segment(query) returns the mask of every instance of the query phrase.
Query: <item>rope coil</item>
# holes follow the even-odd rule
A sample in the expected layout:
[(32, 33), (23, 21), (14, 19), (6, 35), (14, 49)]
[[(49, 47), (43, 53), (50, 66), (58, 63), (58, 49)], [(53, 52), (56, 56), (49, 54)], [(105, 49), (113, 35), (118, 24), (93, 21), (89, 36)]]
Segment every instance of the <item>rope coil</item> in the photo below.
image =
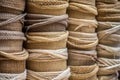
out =
[[(57, 71), (66, 69), (67, 64), (66, 63), (68, 54), (67, 53), (67, 49), (65, 48), (66, 49), (51, 50), (47, 50), (33, 49), (28, 49), (28, 51), (30, 54), (30, 55), (27, 61), (27, 65), (29, 70), (38, 71), (36, 72), (40, 72), (43, 71), (41, 72), (48, 71)], [(49, 64), (49, 68), (48, 66)]]
[(28, 71), (28, 75), (27, 80), (33, 79), (34, 80), (34, 79), (41, 80), (68, 80), (69, 77), (71, 73), (70, 72), (70, 68), (67, 69), (63, 71), (51, 72), (36, 72), (29, 70)]
[[(59, 49), (66, 48), (66, 45), (68, 34), (67, 30), (66, 32), (31, 32), (26, 35), (27, 37), (26, 45), (25, 45), (27, 49), (54, 49), (52, 50)], [(49, 46), (50, 45), (52, 46)]]
[(58, 16), (46, 15), (30, 14), (28, 14), (27, 17), (26, 24), (29, 26), (26, 26), (27, 30), (27, 31), (31, 31), (31, 32), (35, 31), (40, 32), (50, 32), (48, 31), (53, 32), (54, 30), (54, 32), (58, 31), (56, 32), (61, 31), (65, 31), (67, 26), (67, 21), (68, 15), (65, 14), (65, 15)]
[(96, 49), (96, 45), (98, 44), (98, 40), (97, 35), (96, 33), (89, 33), (79, 32), (75, 32), (71, 31), (69, 32), (68, 43), (68, 48), (79, 49), (87, 50), (91, 50)]

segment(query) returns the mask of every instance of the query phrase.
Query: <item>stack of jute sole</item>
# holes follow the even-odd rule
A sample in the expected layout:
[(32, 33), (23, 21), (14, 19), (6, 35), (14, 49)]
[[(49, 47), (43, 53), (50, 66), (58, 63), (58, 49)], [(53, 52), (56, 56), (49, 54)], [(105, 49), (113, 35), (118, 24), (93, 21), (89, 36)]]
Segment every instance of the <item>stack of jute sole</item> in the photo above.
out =
[(69, 33), (68, 42), (67, 40), (68, 46), (68, 54), (69, 52), (68, 61), (68, 65), (70, 66), (71, 70), (71, 75), (69, 79), (70, 80), (98, 80), (97, 75), (98, 69), (99, 69), (97, 64), (96, 61), (97, 57), (96, 46), (98, 44), (98, 40), (97, 35), (95, 31), (97, 27), (97, 22), (95, 18), (95, 17), (97, 14), (97, 10), (95, 6), (95, 0), (69, 0), (69, 5), (68, 9), (69, 21), (68, 20), (69, 25), (67, 29), (68, 29)]
[(99, 41), (99, 45), (97, 47), (98, 55), (99, 59), (98, 57), (98, 63), (100, 68), (98, 74), (98, 76), (99, 80), (118, 80), (118, 72), (120, 69), (120, 54), (119, 56), (120, 50), (120, 22), (119, 24), (120, 18), (120, 5), (119, 7), (120, 1), (118, 0), (108, 0), (110, 1), (104, 0), (97, 0), (97, 6), (99, 15), (97, 16), (98, 22), (99, 20), (98, 25), (98, 29), (97, 29)]
[(28, 74), (27, 76), (27, 80), (68, 80), (68, 79), (70, 75), (70, 68), (67, 67), (67, 61), (68, 55), (66, 46), (68, 34), (68, 32), (67, 30), (66, 32), (68, 15), (66, 14), (66, 10), (68, 6), (68, 2), (67, 1), (59, 0), (27, 0), (27, 13), (25, 25), (27, 41), (25, 42), (25, 46), (29, 53), (30, 54), (28, 59), (27, 60), (27, 70)]
[(26, 38), (24, 37), (24, 33), (22, 33), (23, 21), (25, 14), (22, 14), (23, 10), (24, 12), (25, 4), (25, 0), (1, 0), (0, 3), (0, 80), (26, 80), (26, 66), (25, 62), (28, 57), (28, 54), (26, 50), (24, 49), (23, 48), (23, 42)]

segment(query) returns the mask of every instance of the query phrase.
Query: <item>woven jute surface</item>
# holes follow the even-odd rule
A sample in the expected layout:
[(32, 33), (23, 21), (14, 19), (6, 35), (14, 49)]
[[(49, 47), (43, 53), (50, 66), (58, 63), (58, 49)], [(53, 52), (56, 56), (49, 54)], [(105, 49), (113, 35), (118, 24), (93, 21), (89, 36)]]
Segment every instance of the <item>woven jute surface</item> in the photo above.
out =
[(98, 55), (99, 57), (112, 58), (119, 58), (120, 56), (120, 47), (112, 47), (100, 44), (97, 46)]
[(66, 32), (30, 32), (25, 36), (27, 36), (27, 40), (25, 44), (26, 48), (29, 49), (54, 49), (52, 50), (59, 49), (66, 48), (67, 39), (68, 35), (68, 34), (67, 30)]
[(68, 6), (68, 2), (64, 1), (50, 0), (40, 0), (34, 1), (36, 0), (27, 0), (27, 12), (30, 13), (40, 14), (53, 15), (61, 15), (66, 14), (66, 10)]
[(120, 23), (114, 22), (99, 22), (98, 27), (98, 33), (99, 43), (112, 46), (118, 46), (120, 42)]
[(97, 27), (97, 21), (96, 20), (92, 20), (80, 19), (73, 18), (69, 18), (68, 24), (69, 23), (68, 29), (69, 31), (82, 32), (88, 32), (92, 33), (96, 31), (95, 30)]
[(25, 40), (24, 34), (22, 32), (14, 31), (0, 30), (0, 45), (1, 43), (0, 48), (1, 51), (9, 52), (13, 52), (22, 51), (23, 40)]
[(47, 72), (37, 72), (29, 70), (28, 71), (27, 80), (68, 80), (69, 77), (71, 73), (70, 72), (70, 68), (66, 68), (68, 69), (61, 71)]
[(0, 3), (0, 12), (11, 13), (19, 14), (23, 12), (25, 7), (25, 0), (1, 0)]
[(28, 57), (28, 52), (25, 50), (24, 50), (20, 52), (14, 52), (8, 53), (1, 51), (0, 52), (0, 73), (17, 73), (15, 74), (20, 73), (21, 73), (25, 71), (25, 65), (26, 67), (25, 61)]
[(85, 1), (81, 0), (69, 0), (70, 2), (74, 2), (82, 4), (95, 6), (95, 0), (83, 0)]
[(120, 8), (119, 4), (120, 6), (120, 1), (117, 1), (117, 3), (112, 4), (100, 2), (97, 3), (97, 6), (99, 14), (97, 17), (98, 20), (101, 21), (106, 21), (119, 22), (120, 20)]
[(68, 11), (69, 17), (73, 18), (82, 19), (89, 19), (87, 20), (91, 19), (89, 20), (93, 19), (91, 20), (95, 19), (95, 17), (98, 13), (97, 12), (97, 8), (95, 6), (87, 5), (79, 3), (74, 2), (70, 2), (69, 4)]
[(23, 18), (26, 14), (17, 15), (8, 13), (0, 13), (0, 30), (4, 30), (15, 31), (22, 31), (23, 23)]
[(67, 27), (67, 21), (68, 15), (67, 14), (58, 16), (47, 15), (37, 14), (27, 14), (26, 19), (26, 23), (25, 21), (26, 25), (26, 31), (31, 32), (56, 32), (65, 31)]
[[(97, 76), (96, 75), (98, 71), (99, 68), (97, 65), (87, 66), (85, 68), (84, 66), (75, 66), (75, 69), (74, 69), (75, 71), (72, 72), (69, 80), (98, 80)], [(90, 70), (88, 70), (88, 68), (90, 68)], [(74, 66), (71, 67), (74, 68)], [(86, 71), (87, 69), (88, 71)], [(77, 67), (77, 68), (76, 68)], [(93, 67), (94, 67), (94, 68)], [(73, 69), (72, 69), (73, 70)], [(79, 72), (78, 72), (79, 71)]]
[(118, 80), (118, 74), (117, 73), (113, 74), (104, 76), (98, 76), (98, 80)]
[(98, 75), (107, 75), (112, 74), (119, 70), (120, 70), (120, 62), (119, 58), (117, 59), (101, 58), (98, 58), (98, 64), (100, 68), (98, 72)]
[(110, 3), (113, 4), (111, 3), (115, 3), (119, 1), (117, 0), (95, 0), (98, 2)]
[(97, 52), (93, 50), (94, 51), (88, 51), (74, 50), (69, 50), (68, 53), (69, 53), (68, 60), (68, 65), (75, 66), (89, 65), (96, 63), (95, 59), (93, 58), (96, 58), (97, 54)]
[(87, 50), (92, 50), (96, 49), (96, 45), (98, 44), (98, 40), (97, 35), (96, 33), (88, 33), (80, 32), (76, 32), (70, 31), (69, 33), (68, 42), (67, 40), (68, 44), (68, 48), (72, 49), (76, 49)]
[(28, 51), (30, 54), (30, 55), (27, 61), (27, 68), (30, 70), (38, 72), (42, 72), (57, 71), (61, 71), (66, 69), (67, 67), (67, 63), (66, 65), (67, 61), (67, 56), (68, 58), (67, 54), (68, 56), (67, 51), (67, 49), (65, 48), (66, 49), (51, 50), (47, 50), (33, 49), (28, 50)]

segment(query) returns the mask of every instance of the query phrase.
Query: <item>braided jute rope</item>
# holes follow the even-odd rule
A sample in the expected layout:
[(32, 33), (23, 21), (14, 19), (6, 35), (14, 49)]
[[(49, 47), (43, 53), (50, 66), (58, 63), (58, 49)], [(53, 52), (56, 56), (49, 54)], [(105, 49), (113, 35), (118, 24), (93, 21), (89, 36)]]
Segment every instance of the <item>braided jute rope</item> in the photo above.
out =
[(68, 9), (68, 13), (71, 18), (84, 19), (91, 19), (89, 20), (93, 19), (92, 20), (96, 18), (94, 17), (98, 14), (97, 11), (96, 7), (94, 6), (87, 5), (74, 2), (70, 2)]
[(70, 31), (69, 33), (68, 42), (67, 40), (68, 44), (68, 48), (78, 49), (87, 50), (91, 50), (96, 49), (96, 45), (98, 44), (98, 40), (97, 35), (96, 33), (88, 33), (80, 32), (76, 32)]
[(65, 31), (67, 26), (67, 21), (68, 15), (67, 14), (58, 16), (47, 15), (37, 14), (27, 14), (26, 19), (26, 28), (27, 30), (25, 31), (34, 32), (54, 32)]
[(70, 72), (70, 68), (67, 69), (63, 71), (49, 72), (36, 72), (29, 70), (28, 69), (28, 73), (27, 80), (68, 80), (69, 77), (71, 73)]
[(26, 70), (23, 72), (18, 74), (14, 74), (4, 73), (0, 73), (0, 80), (26, 80), (26, 73), (27, 75)]
[(68, 2), (64, 1), (52, 0), (28, 0), (27, 3), (27, 12), (30, 13), (40, 14), (53, 15), (61, 15), (66, 14), (66, 10), (68, 6)]
[(30, 55), (27, 61), (27, 67), (30, 71), (31, 70), (39, 72), (54, 71), (60, 71), (66, 69), (67, 65), (66, 63), (67, 61), (68, 55), (67, 57), (68, 53), (67, 55), (67, 49), (66, 48), (64, 49), (52, 50), (48, 50), (34, 49), (28, 49), (28, 51), (30, 54)]
[(0, 30), (5, 30), (18, 31), (22, 31), (23, 23), (23, 18), (26, 14), (17, 15), (8, 13), (0, 13)]
[(112, 58), (119, 58), (120, 56), (120, 47), (112, 47), (100, 44), (97, 46), (98, 55), (99, 57)]
[(69, 22), (68, 20), (69, 25), (68, 30), (70, 31), (83, 32), (91, 32), (91, 33), (95, 32), (95, 30), (97, 27), (97, 21), (95, 20), (91, 20), (81, 19), (69, 18)]
[[(72, 74), (71, 73), (70, 80), (98, 80), (96, 74), (98, 71), (99, 67), (98, 67), (97, 64), (95, 68), (89, 72), (84, 73), (84, 70), (83, 73), (81, 72), (81, 74), (80, 73), (77, 73), (77, 71), (81, 70), (81, 68), (78, 68), (79, 70), (76, 71), (75, 72), (72, 72)], [(84, 69), (82, 68), (82, 69)], [(73, 66), (74, 67), (74, 66)], [(78, 67), (79, 67), (79, 66)], [(86, 67), (87, 68), (87, 67)]]
[(94, 50), (92, 51), (88, 51), (74, 50), (71, 49), (67, 52), (69, 53), (68, 60), (68, 65), (72, 66), (76, 66), (89, 65), (96, 63), (96, 60), (93, 58), (96, 58), (97, 54), (98, 53)]
[(114, 73), (114, 74), (103, 76), (98, 76), (98, 79), (101, 80), (118, 80), (118, 73)]
[(1, 0), (0, 3), (0, 12), (11, 13), (19, 14), (23, 12), (25, 7), (25, 0)]
[(23, 33), (22, 32), (14, 31), (0, 30), (0, 50), (3, 51), (7, 52), (11, 52), (15, 51), (13, 52), (22, 51), (23, 40), (27, 39), (25, 38)]
[[(27, 49), (54, 49), (52, 50), (59, 49), (66, 48), (67, 39), (68, 35), (68, 34), (67, 30), (66, 32), (30, 32), (26, 35), (27, 37), (26, 45), (25, 45)], [(52, 46), (49, 46), (50, 45)]]
[(22, 73), (25, 69), (25, 61), (28, 57), (28, 52), (24, 49), (23, 51), (17, 52), (5, 53), (7, 52), (0, 51), (0, 73)]
[(79, 0), (70, 0), (70, 2), (73, 2), (82, 4), (95, 6), (95, 0), (83, 0), (85, 1)]
[(109, 23), (105, 22), (107, 23), (102, 22), (104, 23), (99, 23), (99, 26), (97, 27), (101, 27), (101, 25), (103, 29), (99, 31), (98, 30), (98, 35), (99, 41), (101, 44), (112, 45), (110, 46), (115, 46), (119, 45), (120, 41), (120, 23), (112, 22), (114, 23)]
[(98, 58), (98, 64), (100, 67), (98, 74), (99, 75), (106, 75), (114, 73), (119, 70), (120, 70), (120, 60), (118, 59), (114, 59), (102, 58)]

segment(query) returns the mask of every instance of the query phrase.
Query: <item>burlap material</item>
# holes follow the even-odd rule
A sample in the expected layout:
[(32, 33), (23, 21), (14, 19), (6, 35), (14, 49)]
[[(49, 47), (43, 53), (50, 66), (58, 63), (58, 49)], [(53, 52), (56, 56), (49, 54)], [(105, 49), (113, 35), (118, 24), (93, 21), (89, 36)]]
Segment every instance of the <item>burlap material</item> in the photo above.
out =
[(91, 19), (89, 20), (93, 19), (91, 20), (95, 19), (95, 17), (97, 14), (97, 10), (95, 6), (87, 5), (74, 2), (70, 2), (68, 9), (68, 11), (69, 17), (73, 18), (82, 19), (89, 19), (87, 20)]
[(116, 73), (117, 74), (113, 74), (105, 76), (98, 76), (98, 80), (120, 80), (118, 78), (118, 74)]
[(119, 70), (120, 70), (120, 60), (118, 59), (114, 59), (102, 58), (98, 58), (98, 64), (100, 68), (98, 72), (98, 75), (107, 75), (112, 74)]
[(15, 74), (24, 72), (25, 70), (25, 65), (26, 67), (25, 61), (28, 57), (28, 54), (26, 50), (24, 50), (20, 52), (16, 52), (8, 53), (0, 51), (0, 73), (15, 73)]
[(25, 38), (23, 33), (21, 32), (14, 31), (0, 30), (0, 49), (1, 51), (10, 52), (15, 52), (22, 51), (23, 40), (27, 39)]
[(15, 31), (22, 31), (23, 23), (23, 19), (22, 18), (27, 14), (16, 15), (8, 13), (0, 13), (0, 30), (4, 30)]
[(54, 49), (52, 50), (59, 49), (66, 48), (66, 46), (68, 34), (67, 30), (66, 32), (31, 32), (26, 35), (27, 36), (27, 40), (25, 45), (27, 49)]
[(118, 0), (118, 2), (114, 4), (110, 4), (99, 2), (98, 1), (97, 6), (99, 14), (97, 17), (98, 20), (101, 21), (106, 21), (119, 22), (120, 20), (120, 5), (119, 7), (120, 3)]
[(68, 48), (73, 49), (77, 49), (88, 50), (92, 50), (96, 49), (96, 45), (98, 44), (98, 40), (97, 35), (96, 33), (89, 33), (79, 32), (75, 32), (71, 31), (70, 30), (69, 35), (67, 43), (68, 41)]
[[(98, 80), (97, 76), (96, 75), (98, 71), (99, 68), (97, 65), (92, 65), (92, 66), (72, 66), (71, 68), (72, 68), (71, 70), (73, 70), (69, 80)], [(75, 69), (73, 70), (74, 67), (75, 67)], [(76, 67), (78, 67), (76, 68)], [(87, 70), (89, 70), (87, 71)], [(89, 68), (89, 69), (88, 69)], [(78, 72), (79, 71), (79, 72)]]
[(36, 72), (29, 70), (28, 69), (28, 73), (27, 80), (68, 80), (69, 77), (71, 73), (70, 72), (70, 68), (67, 69), (63, 71), (49, 72)]
[(69, 55), (68, 60), (68, 65), (76, 66), (89, 65), (96, 63), (96, 60), (93, 58), (96, 58), (97, 54), (97, 52), (93, 50), (94, 51), (88, 51), (74, 50), (70, 50), (68, 51)]
[(36, 50), (29, 49), (31, 50), (28, 50), (30, 54), (30, 55), (27, 61), (27, 68), (30, 70), (38, 72), (42, 72), (57, 71), (61, 71), (66, 69), (67, 67), (67, 63), (66, 65), (67, 61), (66, 63), (67, 59), (67, 56), (68, 58), (67, 53), (67, 49), (63, 49), (53, 50), (43, 50), (37, 49), (39, 50), (35, 49)]
[(92, 33), (96, 31), (95, 30), (97, 27), (97, 21), (95, 20), (89, 20), (81, 19), (69, 18), (69, 22), (68, 20), (69, 25), (68, 30), (70, 31), (83, 32), (88, 32)]
[(98, 33), (99, 43), (111, 46), (115, 46), (119, 45), (120, 41), (120, 23), (112, 22), (99, 22), (98, 31)]
[(66, 14), (66, 10), (68, 6), (68, 2), (64, 1), (50, 0), (36, 0), (38, 1), (32, 0), (28, 0), (27, 3), (27, 12), (30, 13), (40, 14), (53, 15), (61, 15)]
[(26, 19), (26, 28), (28, 32), (55, 32), (66, 31), (67, 24), (67, 20), (68, 16), (67, 14), (58, 16), (47, 15), (37, 14), (28, 14), (26, 17), (27, 21)]
[(98, 55), (99, 57), (112, 58), (119, 58), (120, 56), (120, 47), (112, 47), (100, 44), (97, 46)]
[(113, 3), (117, 3), (119, 1), (117, 0), (95, 0), (98, 2), (110, 3), (112, 4)]
[(0, 12), (11, 13), (19, 14), (23, 12), (25, 7), (25, 0), (1, 0), (0, 3)]
[(82, 4), (95, 6), (95, 0), (69, 0), (70, 2), (74, 2)]

